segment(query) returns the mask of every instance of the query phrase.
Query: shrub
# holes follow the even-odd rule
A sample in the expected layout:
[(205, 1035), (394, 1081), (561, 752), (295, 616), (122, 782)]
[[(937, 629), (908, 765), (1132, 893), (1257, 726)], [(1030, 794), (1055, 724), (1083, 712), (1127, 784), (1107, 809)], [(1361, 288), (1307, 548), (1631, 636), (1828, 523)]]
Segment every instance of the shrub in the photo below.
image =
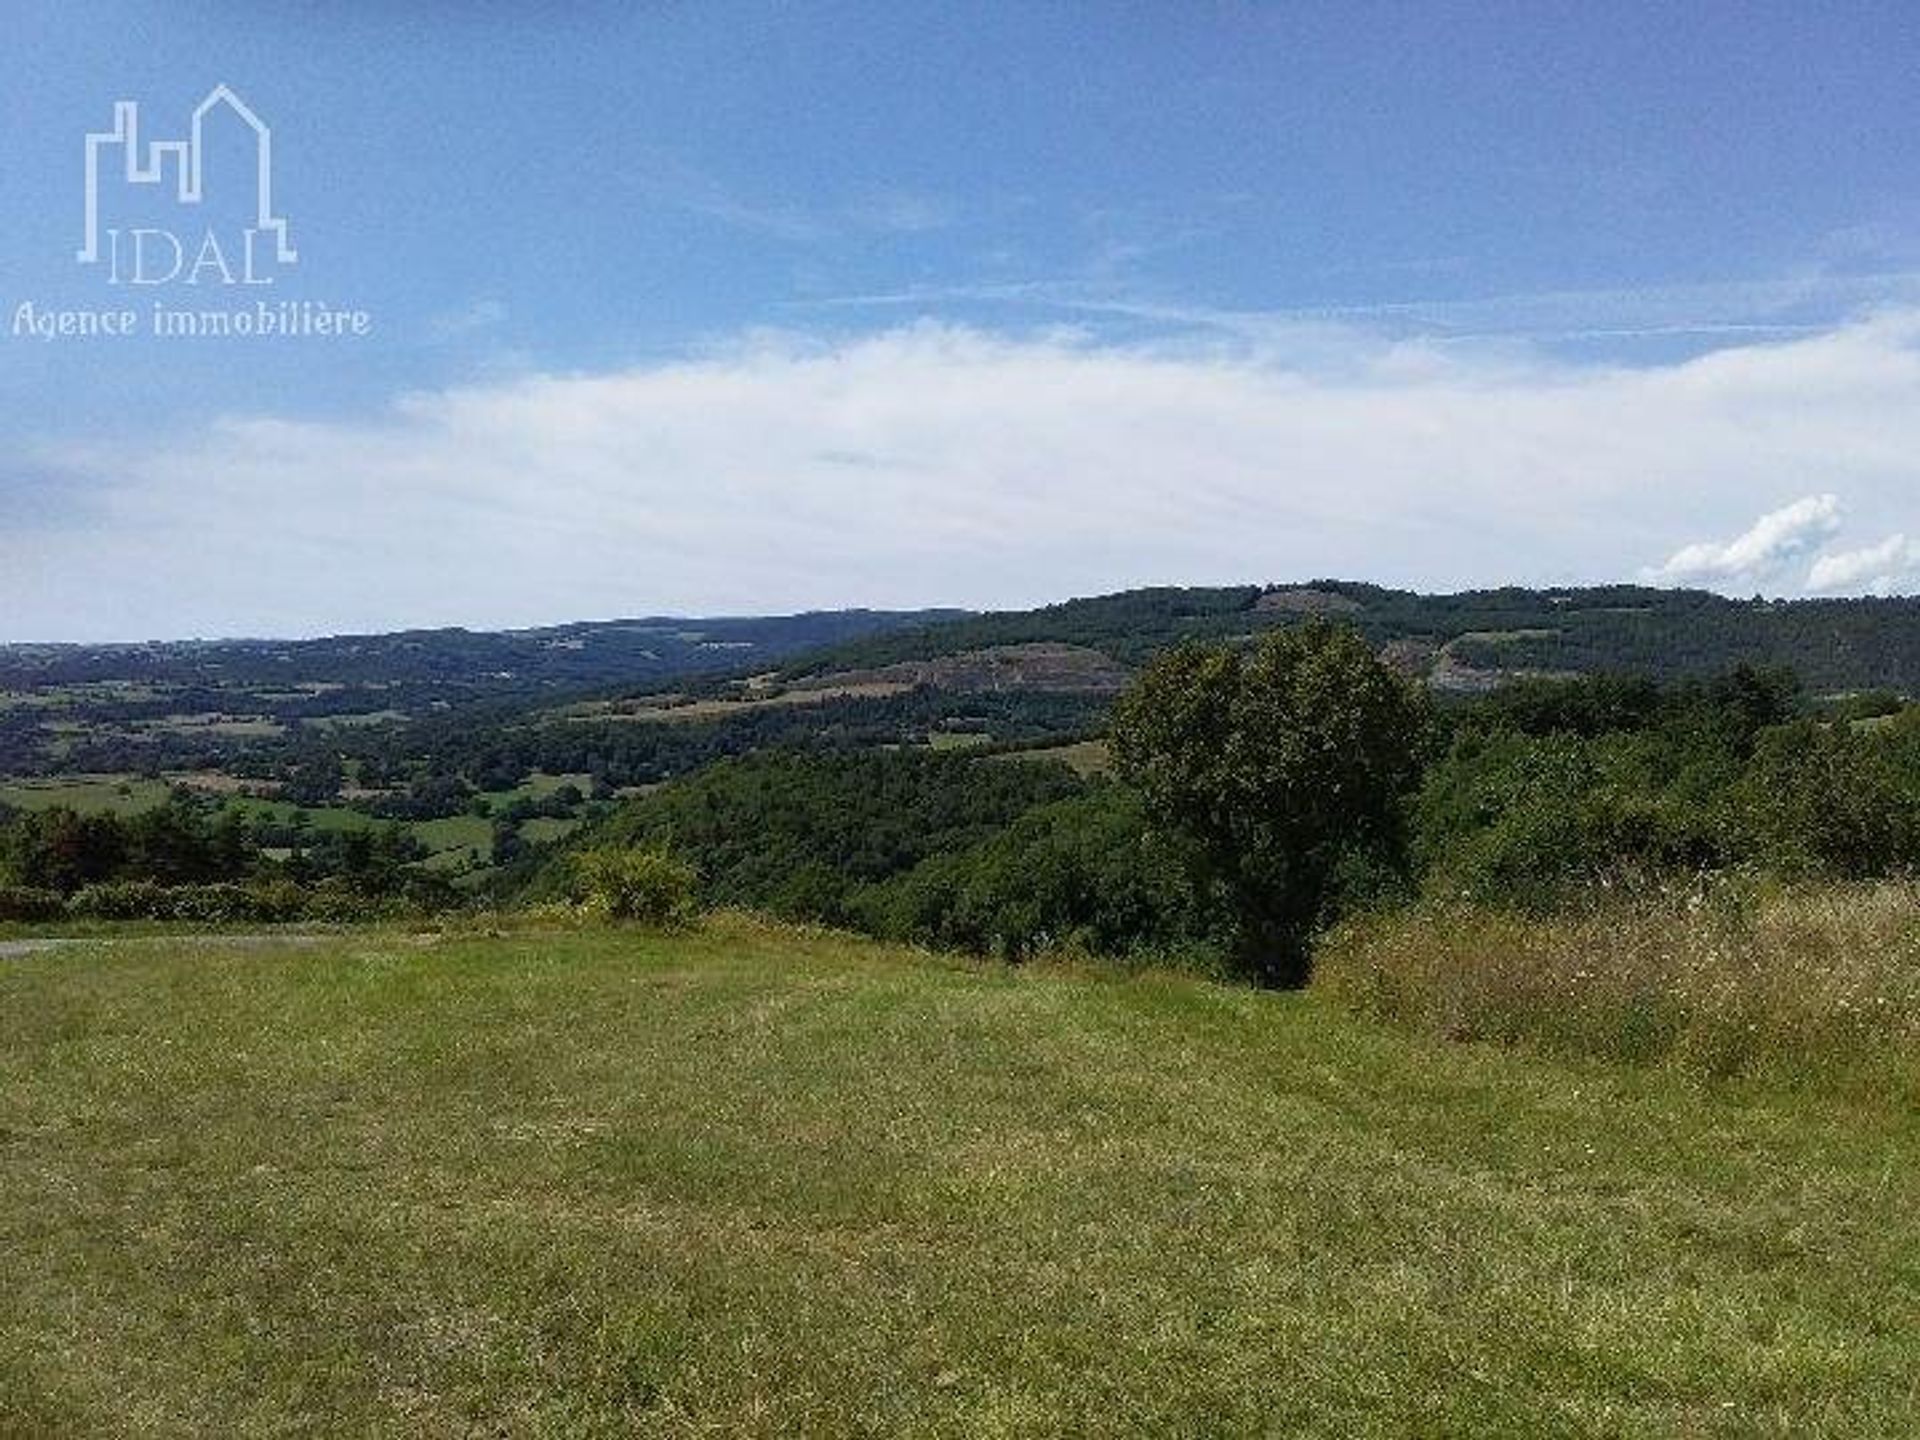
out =
[(65, 913), (63, 897), (55, 890), (28, 886), (0, 885), (0, 921), (38, 921), (59, 918)]
[(394, 904), (362, 895), (336, 881), (324, 881), (309, 890), (285, 881), (245, 885), (225, 883), (167, 886), (144, 880), (112, 882), (86, 886), (65, 899), (62, 914), (85, 919), (178, 921), (202, 924), (250, 924), (313, 920), (349, 921), (379, 918), (394, 912)]
[(1106, 783), (1082, 795), (1032, 809), (999, 834), (967, 850), (933, 856), (904, 877), (856, 896), (856, 920), (870, 933), (1016, 960), (1049, 950), (1077, 950), (1113, 956), (1196, 954), (1206, 949), (1208, 916), (1177, 854), (1149, 827), (1138, 795), (1123, 787)]
[(1430, 895), (1545, 912), (1624, 877), (1662, 877), (1716, 868), (1723, 860), (1712, 818), (1695, 797), (1698, 777), (1654, 737), (1620, 734), (1589, 741), (1564, 732), (1535, 737), (1509, 733), (1486, 738), (1469, 736), (1428, 771), (1416, 802), (1416, 854)]
[(304, 918), (308, 897), (297, 887), (283, 883), (269, 888), (216, 883), (206, 885), (171, 887), (162, 892), (161, 902), (166, 910), (166, 915), (155, 917), (212, 924), (235, 923), (273, 923)]
[(325, 922), (344, 923), (389, 917), (401, 912), (404, 908), (399, 902), (368, 893), (347, 876), (328, 876), (305, 889), (301, 918)]
[(1881, 737), (1846, 727), (1808, 723), (1770, 731), (1760, 740), (1748, 772), (1729, 794), (1724, 821), (1734, 847), (1779, 874), (1867, 880), (1908, 870), (1920, 862), (1920, 775), (1902, 761), (1902, 750)]
[(75, 917), (112, 920), (161, 919), (171, 918), (171, 901), (167, 888), (150, 881), (119, 881), (87, 885), (74, 892), (67, 901), (68, 912)]
[(601, 919), (665, 925), (684, 921), (694, 910), (695, 870), (661, 849), (604, 848), (580, 852), (572, 857), (574, 898), (582, 910)]
[(310, 894), (300, 886), (287, 880), (271, 880), (245, 887), (244, 892), (252, 909), (246, 918), (268, 923), (287, 922), (310, 918)]

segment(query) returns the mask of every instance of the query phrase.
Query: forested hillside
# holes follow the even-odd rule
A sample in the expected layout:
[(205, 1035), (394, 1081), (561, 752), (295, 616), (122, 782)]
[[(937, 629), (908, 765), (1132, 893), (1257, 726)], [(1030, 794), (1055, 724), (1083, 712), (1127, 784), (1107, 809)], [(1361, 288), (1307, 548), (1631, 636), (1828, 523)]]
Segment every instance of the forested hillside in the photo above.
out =
[(661, 685), (699, 675), (769, 667), (793, 655), (888, 628), (951, 617), (954, 611), (882, 612), (857, 609), (779, 617), (663, 618), (586, 622), (515, 631), (422, 630), (292, 641), (264, 639), (188, 640), (106, 645), (0, 644), (0, 775), (47, 772), (188, 769), (216, 766), (243, 750), (260, 750), (309, 726), (324, 729), (388, 724), (481, 704), (523, 711), (582, 694)]
[(1670, 679), (1706, 677), (1740, 664), (1790, 667), (1816, 692), (1884, 688), (1920, 692), (1920, 599), (1734, 600), (1706, 592), (1623, 586), (1547, 591), (1519, 587), (1428, 596), (1354, 582), (1325, 580), (1294, 587), (1173, 588), (1138, 590), (1024, 611), (980, 615), (871, 635), (791, 662), (787, 673), (801, 675), (861, 670), (903, 661), (1041, 641), (1069, 642), (1135, 665), (1166, 644), (1185, 639), (1229, 639), (1296, 622), (1306, 615), (1330, 615), (1352, 625), (1404, 668), (1446, 689), (1484, 689), (1511, 673), (1634, 672)]

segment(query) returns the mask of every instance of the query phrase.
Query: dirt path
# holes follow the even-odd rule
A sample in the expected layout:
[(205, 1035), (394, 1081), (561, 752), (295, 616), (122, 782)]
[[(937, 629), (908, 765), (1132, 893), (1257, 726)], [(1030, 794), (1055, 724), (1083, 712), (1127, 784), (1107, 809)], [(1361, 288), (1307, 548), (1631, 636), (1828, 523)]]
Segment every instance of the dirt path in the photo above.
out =
[(15, 958), (44, 951), (95, 944), (118, 945), (191, 942), (197, 944), (230, 946), (283, 945), (296, 946), (318, 944), (335, 937), (324, 934), (305, 933), (189, 934), (124, 936), (35, 937), (0, 941), (0, 959)]

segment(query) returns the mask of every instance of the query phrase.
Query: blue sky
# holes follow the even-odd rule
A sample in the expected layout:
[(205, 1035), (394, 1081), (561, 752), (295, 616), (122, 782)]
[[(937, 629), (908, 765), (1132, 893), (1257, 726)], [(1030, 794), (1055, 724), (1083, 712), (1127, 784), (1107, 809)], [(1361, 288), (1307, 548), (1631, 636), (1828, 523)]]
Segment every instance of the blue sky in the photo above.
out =
[[(75, 4), (10, 13), (0, 124), (0, 638), (91, 638), (529, 623), (606, 614), (862, 604), (1024, 604), (1135, 583), (1283, 579), (1333, 573), (1429, 587), (1654, 577), (1748, 593), (1912, 589), (1919, 489), (1920, 11), (1910, 5), (504, 4)], [(275, 194), (301, 255), (267, 292), (140, 294), (172, 305), (302, 299), (368, 311), (374, 330), (359, 340), (33, 339), (17, 311), (102, 308), (129, 294), (77, 262), (83, 138), (135, 99), (151, 134), (174, 133), (215, 83), (232, 85), (273, 129)]]

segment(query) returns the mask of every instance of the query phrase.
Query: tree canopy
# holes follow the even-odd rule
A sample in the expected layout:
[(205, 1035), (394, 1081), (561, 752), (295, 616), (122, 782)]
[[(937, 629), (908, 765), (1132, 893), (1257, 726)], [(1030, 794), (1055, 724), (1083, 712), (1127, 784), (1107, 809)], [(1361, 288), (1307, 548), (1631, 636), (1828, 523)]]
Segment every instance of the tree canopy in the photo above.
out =
[(1110, 735), (1121, 775), (1143, 793), (1149, 815), (1184, 841), (1192, 865), (1232, 910), (1239, 963), (1250, 975), (1271, 983), (1296, 985), (1306, 980), (1310, 938), (1341, 891), (1393, 861), (1402, 844), (1402, 798), (1414, 778), (1428, 711), (1419, 690), (1377, 658), (1358, 634), (1347, 628), (1317, 621), (1265, 636), (1250, 650), (1198, 645), (1178, 647), (1152, 662), (1116, 705)]

